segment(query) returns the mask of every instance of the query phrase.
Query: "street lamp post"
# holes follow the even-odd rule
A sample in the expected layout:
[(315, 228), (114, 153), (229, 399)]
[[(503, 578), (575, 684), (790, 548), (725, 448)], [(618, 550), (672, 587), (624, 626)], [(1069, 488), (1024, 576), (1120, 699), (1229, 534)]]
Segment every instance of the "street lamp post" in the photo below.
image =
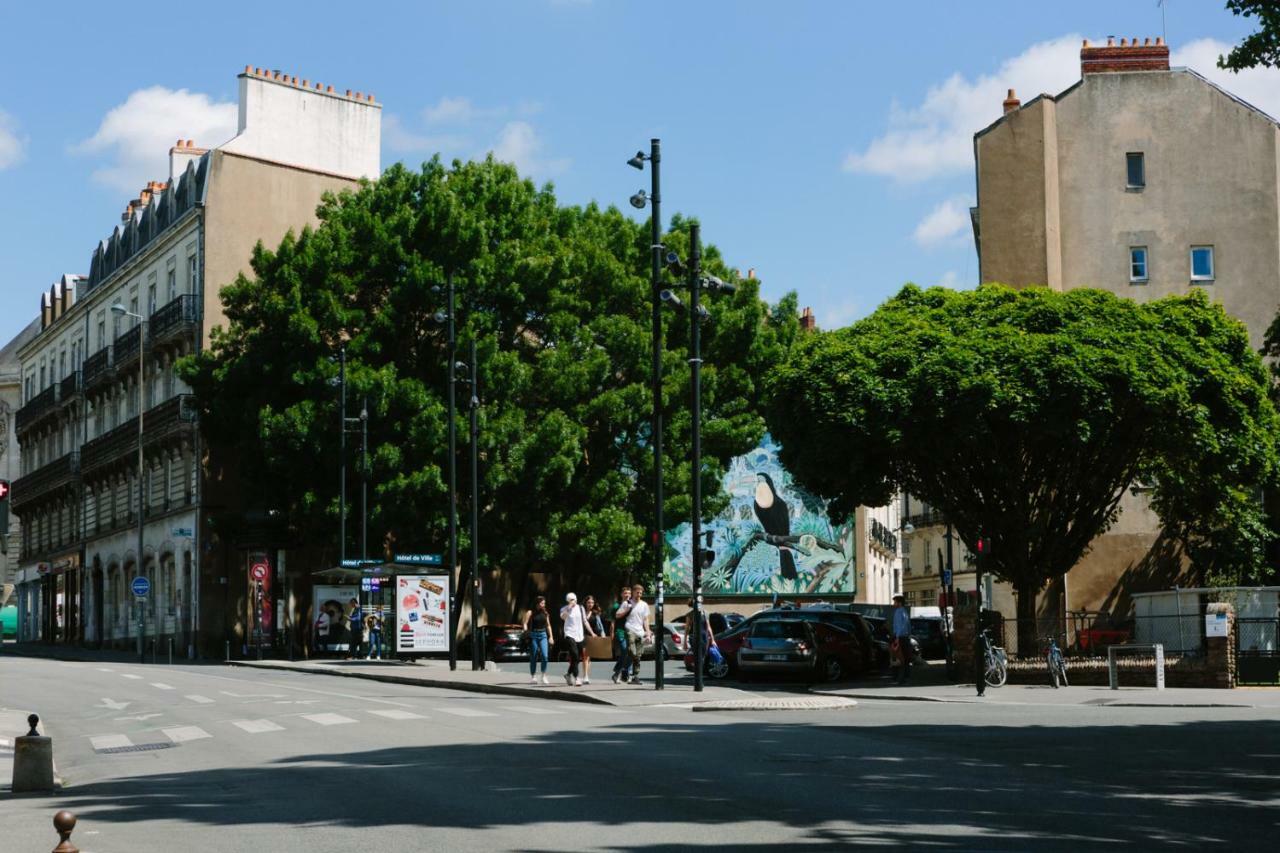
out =
[(702, 573), (701, 520), (701, 406), (700, 402), (701, 364), (701, 342), (700, 327), (702, 322), (700, 261), (701, 257), (700, 228), (699, 223), (692, 223), (690, 229), (691, 246), (689, 262), (691, 375), (692, 399), (692, 427), (691, 431), (692, 451), (691, 471), (692, 579), (694, 606), (693, 654), (694, 660), (694, 689), (699, 692), (704, 689), (704, 656), (702, 652), (704, 639)]
[[(642, 170), (645, 159), (650, 162), (651, 190), (646, 202), (650, 205), (651, 257), (652, 346), (652, 417), (651, 438), (654, 454), (654, 526), (651, 537), (653, 552), (655, 583), (655, 619), (661, 638), (664, 621), (664, 556), (662, 539), (664, 527), (662, 380), (662, 303), (659, 297), (664, 247), (661, 241), (660, 188), (660, 140), (653, 137), (649, 156), (640, 150), (627, 164)], [(660, 640), (655, 647), (655, 690), (664, 690), (664, 643)], [(632, 204), (641, 208), (646, 200), (641, 192), (632, 198)]]
[(480, 404), (478, 392), (477, 359), (474, 328), (469, 347), (470, 370), (470, 462), (471, 484), (470, 533), (470, 559), (472, 588), (471, 599), (472, 661), (473, 670), (483, 669), (484, 650), (481, 646), (478, 622), (481, 596), (483, 592), (481, 580), (478, 570), (478, 513), (479, 509), (478, 448), (478, 416)]
[[(449, 664), (451, 670), (457, 670), (456, 624), (460, 614), (464, 594), (460, 587), (461, 578), (458, 563), (457, 530), (458, 526), (456, 444), (456, 398), (457, 372), (461, 364), (457, 359), (457, 349), (455, 307), (455, 283), (453, 270), (448, 273), (445, 288), (447, 310), (435, 313), (434, 320), (447, 326), (447, 411), (449, 502), (448, 528), (450, 585)], [(438, 295), (441, 291), (440, 285), (431, 288)]]
[[(111, 309), (114, 314), (138, 319), (140, 327), (138, 391), (137, 470), (138, 492), (138, 517), (136, 557), (138, 576), (144, 576), (143, 551), (144, 545), (144, 457), (143, 453), (144, 403), (143, 390), (144, 380), (147, 321), (141, 314), (128, 311), (122, 303), (114, 303)], [(138, 605), (138, 635), (137, 648), (139, 663), (144, 663), (144, 639), (146, 616), (145, 603), (139, 598)]]

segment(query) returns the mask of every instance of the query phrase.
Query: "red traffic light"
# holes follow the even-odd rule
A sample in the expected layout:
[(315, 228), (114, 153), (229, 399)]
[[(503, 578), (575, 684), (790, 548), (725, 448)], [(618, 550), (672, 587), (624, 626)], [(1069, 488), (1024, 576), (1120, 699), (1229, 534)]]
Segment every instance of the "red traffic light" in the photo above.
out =
[(11, 487), (9, 481), (5, 480), (0, 480), (0, 500), (7, 500), (10, 494)]
[(986, 555), (990, 553), (990, 549), (991, 547), (989, 538), (979, 538), (976, 543), (976, 552), (981, 555)]

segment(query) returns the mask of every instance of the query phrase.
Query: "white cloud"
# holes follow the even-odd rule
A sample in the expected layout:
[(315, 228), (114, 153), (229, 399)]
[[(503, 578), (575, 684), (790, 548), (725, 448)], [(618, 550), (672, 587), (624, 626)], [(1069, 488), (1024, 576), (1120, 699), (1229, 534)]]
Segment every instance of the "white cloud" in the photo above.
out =
[(19, 133), (17, 121), (0, 109), (0, 171), (20, 163), (23, 158), (27, 139)]
[(491, 149), (497, 160), (513, 163), (522, 175), (536, 177), (543, 179), (564, 172), (571, 162), (568, 158), (544, 158), (543, 151), (544, 145), (532, 125), (523, 121), (511, 121), (504, 126)]
[(105, 185), (128, 192), (135, 192), (149, 180), (165, 179), (168, 175), (168, 151), (177, 138), (192, 139), (198, 147), (211, 147), (225, 143), (237, 130), (238, 110), (236, 103), (214, 101), (204, 94), (153, 86), (132, 92), (125, 101), (108, 112), (93, 136), (73, 147), (74, 152), (90, 154), (107, 153), (110, 161), (91, 173), (94, 180)]
[(407, 153), (440, 153), (446, 157), (468, 146), (468, 141), (460, 136), (448, 134), (420, 134), (407, 129), (398, 115), (389, 113), (384, 115), (382, 126), (383, 143), (392, 151)]
[(1259, 68), (1244, 70), (1237, 74), (1217, 67), (1217, 58), (1230, 52), (1232, 45), (1210, 38), (1204, 38), (1189, 43), (1171, 52), (1170, 62), (1173, 67), (1185, 66), (1199, 73), (1211, 81), (1276, 118), (1280, 118), (1280, 69), (1270, 68)]
[(1023, 102), (1043, 92), (1056, 94), (1079, 79), (1080, 35), (1070, 35), (1033, 45), (1019, 55), (1003, 62), (997, 72), (971, 80), (958, 72), (929, 90), (921, 104), (911, 109), (892, 108), (888, 130), (860, 152), (849, 152), (843, 164), (845, 171), (889, 176), (902, 181), (919, 181), (941, 175), (968, 171), (973, 168), (972, 134), (999, 118), (1008, 87), (1017, 89)]
[(485, 119), (498, 118), (508, 113), (507, 108), (502, 106), (486, 108), (477, 107), (468, 98), (444, 96), (434, 105), (424, 109), (422, 115), (425, 122), (429, 124), (443, 124), (462, 125)]
[(947, 270), (938, 282), (939, 286), (950, 289), (956, 289), (960, 288), (959, 275), (955, 270)]
[(838, 329), (849, 325), (863, 316), (863, 310), (861, 301), (854, 299), (832, 304), (820, 304), (814, 308), (815, 317), (818, 327), (825, 329)]
[(932, 211), (923, 218), (916, 228), (913, 235), (915, 242), (922, 247), (930, 248), (964, 241), (967, 230), (970, 226), (969, 201), (964, 198), (958, 197), (943, 201), (934, 207)]

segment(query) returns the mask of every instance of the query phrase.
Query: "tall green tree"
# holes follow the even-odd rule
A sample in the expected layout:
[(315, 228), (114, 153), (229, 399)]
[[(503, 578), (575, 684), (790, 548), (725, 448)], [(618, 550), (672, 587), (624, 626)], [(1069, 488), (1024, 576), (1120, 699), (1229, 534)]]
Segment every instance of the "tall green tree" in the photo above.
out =
[[(550, 187), (538, 189), (508, 165), (492, 161), (442, 164), (437, 158), (416, 171), (397, 165), (360, 190), (326, 198), (318, 210), (320, 225), (253, 254), (252, 273), (221, 291), (228, 325), (214, 333), (210, 349), (181, 366), (204, 407), (203, 428), (213, 441), (236, 446), (248, 492), (268, 495), (311, 542), (335, 542), (339, 448), (335, 355), (345, 341), (350, 403), (368, 396), (370, 409), (370, 549), (443, 551), (447, 542), (447, 435), (445, 328), (433, 318), (446, 304), (437, 289), (452, 271), (457, 284), (460, 358), (474, 338), (478, 348), (480, 415), (480, 569), (498, 568), (517, 596), (530, 569), (602, 577), (647, 573), (645, 552), (652, 523), (649, 240), (647, 224), (632, 222), (614, 208), (560, 206)], [(759, 378), (784, 357), (798, 330), (794, 296), (772, 310), (760, 299), (756, 280), (741, 280), (735, 296), (714, 298), (704, 340), (704, 488), (708, 514), (717, 510), (714, 487), (728, 459), (753, 447), (764, 431)], [(690, 507), (687, 316), (668, 315), (664, 367), (668, 519), (687, 517)], [(460, 546), (465, 554), (468, 504), (466, 385), (459, 385)], [(686, 254), (687, 221), (676, 218), (666, 242)], [(714, 248), (707, 252), (708, 271), (735, 278)]]
[(1097, 290), (1056, 291), (984, 285), (968, 293), (909, 285), (862, 322), (803, 340), (770, 382), (769, 426), (782, 445), (782, 459), (803, 483), (845, 507), (884, 504), (899, 487), (945, 512), (971, 551), (980, 535), (993, 541), (988, 567), (1018, 592), (1018, 616), (1031, 626), (1036, 596), (1047, 579), (1066, 573), (1116, 518), (1121, 497), (1135, 483), (1150, 485), (1155, 509), (1198, 553), (1206, 570), (1246, 573), (1259, 567), (1269, 531), (1255, 491), (1276, 476), (1279, 420), (1267, 394), (1267, 372), (1249, 344), (1245, 328), (1199, 292), (1140, 305)]
[(1258, 18), (1258, 29), (1246, 37), (1225, 56), (1220, 56), (1218, 62), (1219, 67), (1235, 72), (1260, 66), (1271, 67), (1280, 67), (1280, 4), (1273, 0), (1228, 0), (1226, 8), (1237, 16)]

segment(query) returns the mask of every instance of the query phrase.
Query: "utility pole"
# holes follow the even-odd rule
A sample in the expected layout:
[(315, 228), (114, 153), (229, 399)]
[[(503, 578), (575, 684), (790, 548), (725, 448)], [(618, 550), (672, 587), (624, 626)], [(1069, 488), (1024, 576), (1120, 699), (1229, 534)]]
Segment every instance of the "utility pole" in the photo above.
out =
[(449, 629), (449, 665), (451, 670), (456, 670), (457, 664), (456, 629), (462, 595), (457, 586), (459, 575), (457, 548), (457, 482), (456, 459), (456, 343), (454, 274), (450, 270), (447, 280), (447, 338), (448, 360), (448, 460), (449, 482), (449, 565), (452, 602)]
[[(701, 524), (701, 470), (700, 421), (701, 341), (700, 337), (701, 313), (700, 226), (695, 221), (690, 228), (691, 244), (689, 270), (690, 302), (690, 328), (692, 403), (692, 455), (691, 486), (692, 506), (691, 529), (692, 573), (694, 604), (693, 656), (694, 660), (694, 688), (697, 693), (703, 691), (704, 663), (703, 645), (704, 641)], [(662, 626), (659, 622), (659, 647), (662, 642)]]
[(340, 416), (340, 499), (339, 503), (340, 525), (340, 539), (339, 543), (340, 559), (339, 566), (345, 565), (346, 557), (346, 437), (347, 426), (346, 411), (346, 360), (345, 343), (340, 347), (339, 360)]
[(483, 669), (484, 651), (480, 643), (480, 632), (478, 623), (482, 593), (481, 578), (478, 571), (478, 513), (479, 509), (478, 450), (478, 414), (479, 406), (476, 345), (474, 329), (470, 343), (470, 404), (471, 484), (470, 557), (472, 581), (471, 606), (471, 617), (473, 670)]
[[(367, 615), (366, 606), (369, 598), (365, 595), (365, 588), (364, 567), (368, 560), (367, 551), (367, 532), (368, 510), (367, 496), (368, 474), (368, 454), (367, 450), (368, 428), (367, 394), (362, 397), (362, 406), (359, 418), (361, 423), (361, 507), (362, 511), (361, 528), (361, 575), (358, 595), (361, 607), (361, 613)], [(356, 626), (357, 636), (363, 631), (363, 626)]]
[(660, 297), (663, 247), (661, 243), (662, 229), (660, 210), (660, 139), (652, 138), (649, 158), (651, 174), (651, 290), (652, 312), (652, 384), (653, 406), (651, 436), (654, 452), (654, 497), (655, 501), (654, 528), (652, 538), (655, 579), (655, 617), (660, 639), (655, 648), (655, 690), (664, 690), (664, 635), (662, 629), (664, 622), (664, 542), (663, 426), (662, 407), (663, 349), (662, 310)]

